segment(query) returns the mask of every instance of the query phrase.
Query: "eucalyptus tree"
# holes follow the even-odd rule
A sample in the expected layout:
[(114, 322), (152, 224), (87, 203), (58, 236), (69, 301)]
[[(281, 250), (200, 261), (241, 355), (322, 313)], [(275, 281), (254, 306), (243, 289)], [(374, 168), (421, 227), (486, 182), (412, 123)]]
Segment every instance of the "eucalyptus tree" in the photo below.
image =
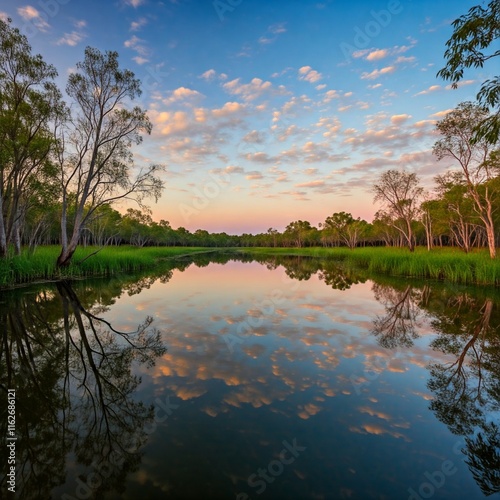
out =
[[(27, 38), (7, 22), (0, 20), (0, 256), (6, 256), (9, 243), (14, 243), (16, 252), (20, 253), (21, 243), (21, 227), (33, 197), (46, 190), (48, 185), (54, 185), (57, 173), (50, 159), (55, 146), (53, 128), (54, 124), (64, 118), (66, 111), (60, 92), (53, 81), (57, 74), (55, 68), (44, 61), (41, 55), (33, 55)], [(57, 192), (52, 195), (57, 198)]]
[(495, 222), (494, 213), (498, 206), (497, 200), (499, 195), (498, 176), (500, 171), (499, 140), (493, 143), (485, 138), (476, 139), (475, 130), (485, 119), (488, 115), (487, 111), (478, 105), (471, 102), (465, 102), (460, 104), (444, 118), (435, 125), (442, 138), (434, 144), (433, 152), (439, 160), (450, 159), (456, 162), (460, 168), (467, 191), (474, 203), (474, 208), (482, 222), (486, 231), (489, 250), (491, 259), (496, 256), (495, 235)]
[(303, 247), (308, 240), (313, 237), (314, 233), (317, 232), (316, 228), (311, 226), (310, 222), (306, 221), (298, 220), (289, 223), (285, 229), (284, 237), (289, 239), (295, 246), (299, 247)]
[(423, 189), (419, 184), (419, 180), (416, 174), (403, 171), (389, 170), (381, 174), (376, 184), (372, 187), (375, 195), (374, 201), (382, 203), (382, 209), (378, 212), (379, 218), (383, 217), (385, 221), (398, 231), (406, 242), (411, 253), (415, 248), (415, 241), (413, 225), (418, 218), (420, 213), (420, 203), (423, 193)]
[[(150, 134), (152, 125), (143, 109), (129, 106), (130, 102), (141, 94), (140, 83), (131, 71), (119, 68), (118, 53), (113, 51), (102, 53), (95, 48), (87, 47), (83, 61), (76, 64), (77, 71), (69, 76), (66, 92), (72, 99), (73, 116), (68, 127), (60, 134), (63, 138), (58, 156), (61, 173), (62, 200), (61, 239), (62, 248), (56, 264), (61, 267), (69, 264), (78, 245), (83, 230), (95, 211), (101, 206), (125, 199), (134, 200), (142, 207), (144, 198), (151, 197), (157, 200), (164, 185), (158, 176), (161, 166), (154, 165), (134, 171), (132, 146), (142, 143), (142, 133)], [(68, 218), (71, 200), (74, 205), (71, 233)]]
[(365, 221), (359, 218), (355, 219), (351, 214), (342, 211), (335, 213), (331, 216), (327, 217), (323, 225), (323, 230), (333, 233), (334, 237), (339, 240), (351, 249), (355, 249), (359, 241), (366, 233), (368, 225)]
[(439, 197), (438, 203), (441, 208), (440, 214), (445, 220), (451, 236), (455, 243), (467, 253), (468, 253), (476, 240), (477, 240), (481, 222), (474, 209), (474, 202), (469, 194), (461, 172), (448, 172), (445, 174), (434, 177), (437, 184), (436, 191)]
[[(500, 37), (500, 2), (496, 0), (490, 0), (486, 6), (480, 5), (471, 7), (467, 14), (461, 16), (452, 23), (454, 30), (452, 35), (446, 43), (447, 48), (444, 55), (447, 64), (436, 75), (452, 82), (452, 87), (457, 88), (459, 82), (463, 79), (465, 68), (483, 68), (484, 64), (494, 58), (500, 56), (500, 49), (497, 42)], [(500, 76), (497, 75), (483, 82), (477, 97), (479, 104), (491, 111), (491, 115), (484, 115), (483, 119), (474, 125), (474, 141), (483, 139), (493, 144), (497, 142), (500, 134)]]

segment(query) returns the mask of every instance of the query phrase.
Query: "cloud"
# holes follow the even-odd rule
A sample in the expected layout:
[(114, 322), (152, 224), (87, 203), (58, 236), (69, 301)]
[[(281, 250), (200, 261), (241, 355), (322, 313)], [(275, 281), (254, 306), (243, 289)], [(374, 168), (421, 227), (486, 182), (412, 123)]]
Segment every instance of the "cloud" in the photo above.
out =
[(146, 64), (144, 63), (149, 62), (149, 60), (148, 59), (141, 56), (134, 56), (132, 59), (139, 65)]
[(428, 88), (413, 95), (415, 96), (424, 95), (438, 91), (442, 89), (443, 88), (439, 85), (433, 85)]
[(142, 17), (137, 20), (138, 21), (133, 21), (130, 26), (130, 31), (138, 31), (147, 24), (148, 20), (144, 17)]
[[(285, 23), (277, 23), (268, 27), (266, 35), (261, 36), (258, 41), (261, 44), (269, 44), (275, 42), (278, 36), (286, 32)], [(269, 34), (273, 35), (275, 36), (269, 36)]]
[(324, 187), (325, 185), (325, 181), (323, 180), (313, 180), (315, 181), (311, 181), (295, 184), (295, 187), (302, 188), (313, 188)]
[(435, 113), (429, 116), (433, 117), (440, 118), (447, 115), (449, 113), (453, 111), (453, 109), (452, 108), (448, 108), (450, 109), (443, 110)]
[(366, 56), (366, 60), (370, 61), (374, 61), (382, 59), (388, 56), (389, 54), (389, 50), (387, 49), (378, 49), (371, 52)]
[(264, 81), (259, 78), (253, 78), (249, 83), (245, 84), (241, 83), (241, 79), (237, 78), (228, 82), (223, 85), (224, 90), (230, 94), (241, 96), (244, 100), (249, 101), (255, 100), (264, 95), (286, 95), (288, 92), (283, 85), (276, 87), (274, 87), (272, 83), (268, 81)]
[(146, 3), (146, 0), (124, 0), (124, 4), (136, 8)]
[(411, 118), (411, 115), (407, 114), (399, 114), (397, 115), (392, 115), (390, 119), (392, 124), (397, 125), (399, 125)]
[(204, 96), (200, 92), (184, 87), (180, 87), (171, 92), (170, 96), (162, 101), (166, 105), (182, 101), (198, 99)]
[[(375, 61), (383, 59), (387, 57), (401, 54), (409, 50), (417, 43), (416, 40), (411, 40), (411, 45), (395, 46), (390, 48), (386, 48), (382, 49), (376, 48), (364, 49), (353, 52), (352, 56), (355, 58), (362, 58), (368, 61)], [(409, 61), (405, 61), (404, 59), (411, 59), (409, 58), (404, 58), (400, 62), (411, 62)], [(415, 58), (411, 58), (412, 62)]]
[(408, 63), (415, 62), (416, 60), (417, 59), (413, 56), (408, 57), (404, 56), (400, 56), (396, 59), (395, 64)]
[(6, 12), (0, 11), (0, 20), (4, 21), (2, 22), (7, 22), (9, 18), (9, 16)]
[(287, 31), (285, 27), (285, 24), (287, 24), (283, 22), (281, 23), (277, 23), (270, 26), (269, 25), (268, 31), (273, 34), (279, 34), (284, 33)]
[(340, 95), (337, 90), (328, 90), (324, 95), (323, 102), (326, 103), (330, 102), (331, 100), (340, 98)]
[[(456, 88), (458, 88), (469, 85), (473, 84), (477, 81), (473, 80), (464, 80), (456, 83)], [(454, 88), (452, 84), (445, 86), (446, 90), (454, 89), (452, 88)]]
[(265, 137), (264, 134), (256, 130), (252, 130), (252, 131), (248, 133), (244, 136), (242, 140), (245, 142), (255, 144), (261, 144), (265, 141)]
[(314, 70), (309, 66), (303, 66), (298, 70), (299, 76), (299, 80), (303, 80), (307, 81), (311, 83), (314, 83), (322, 79), (322, 75), (318, 71)]
[(87, 36), (83, 34), (75, 31), (74, 31), (70, 33), (65, 33), (63, 37), (59, 39), (56, 43), (56, 45), (62, 45), (75, 46), (80, 42)]
[(147, 56), (149, 55), (149, 51), (144, 44), (144, 40), (141, 39), (134, 35), (132, 37), (124, 42), (124, 46), (136, 52), (140, 56), (142, 61), (147, 63)]
[(227, 117), (239, 113), (245, 109), (245, 105), (237, 102), (226, 102), (222, 108), (212, 110), (212, 115), (216, 118), (220, 118)]
[(374, 79), (378, 78), (383, 75), (393, 73), (396, 69), (396, 68), (393, 64), (392, 66), (388, 66), (380, 69), (376, 69), (369, 73), (365, 72), (364, 71), (360, 79)]
[(28, 5), (26, 6), (17, 8), (17, 11), (21, 18), (32, 23), (36, 28), (43, 32), (47, 32), (49, 30), (50, 26), (41, 16), (39, 11), (33, 6)]
[(209, 69), (200, 75), (199, 78), (205, 79), (206, 81), (210, 81), (214, 79), (216, 75), (216, 71), (213, 69)]
[(249, 180), (258, 180), (263, 179), (263, 174), (257, 171), (251, 171), (253, 172), (249, 172), (247, 176), (246, 174), (246, 179)]

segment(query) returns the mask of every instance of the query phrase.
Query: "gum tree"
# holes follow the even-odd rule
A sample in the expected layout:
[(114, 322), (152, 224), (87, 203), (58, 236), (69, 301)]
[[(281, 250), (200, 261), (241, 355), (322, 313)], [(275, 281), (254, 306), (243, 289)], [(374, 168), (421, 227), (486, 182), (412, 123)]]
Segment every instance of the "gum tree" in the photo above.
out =
[[(491, 59), (500, 56), (500, 49), (497, 42), (500, 37), (500, 1), (492, 0), (485, 6), (478, 5), (469, 9), (468, 13), (461, 16), (452, 23), (454, 30), (452, 35), (446, 43), (447, 48), (444, 55), (447, 64), (436, 75), (452, 82), (452, 87), (457, 88), (458, 84), (463, 78), (465, 68), (481, 68)], [(482, 121), (475, 124), (473, 141), (484, 139), (493, 144), (498, 141), (500, 130), (500, 76), (496, 75), (483, 83), (477, 96), (479, 104), (489, 110), (491, 114), (484, 116)]]
[(419, 180), (416, 174), (403, 171), (392, 170), (388, 170), (381, 175), (373, 188), (375, 202), (380, 202), (382, 207), (378, 214), (384, 218), (386, 222), (400, 233), (412, 253), (415, 248), (415, 241), (413, 227), (414, 221), (418, 219), (420, 212), (420, 203), (423, 193), (423, 189), (419, 184)]
[(455, 161), (461, 169), (467, 192), (474, 203), (474, 209), (485, 227), (490, 255), (494, 259), (496, 255), (495, 236), (495, 223), (494, 212), (498, 205), (496, 201), (499, 195), (498, 176), (500, 169), (500, 161), (498, 147), (498, 140), (493, 144), (487, 138), (478, 139), (475, 135), (476, 128), (488, 117), (488, 112), (478, 105), (470, 102), (460, 104), (436, 125), (437, 131), (441, 134), (442, 138), (434, 144), (433, 152), (439, 160), (447, 158)]
[[(128, 104), (141, 94), (140, 83), (131, 71), (119, 69), (118, 53), (109, 51), (103, 54), (97, 49), (86, 47), (84, 61), (77, 63), (77, 71), (69, 76), (66, 92), (73, 100), (74, 115), (70, 122), (70, 126), (62, 135), (64, 140), (59, 153), (59, 164), (61, 168), (62, 204), (61, 233), (62, 248), (56, 264), (60, 267), (69, 265), (79, 242), (83, 230), (99, 207), (124, 199), (134, 200), (143, 208), (143, 201), (147, 196), (156, 199), (160, 196), (163, 184), (157, 175), (161, 168), (157, 164), (135, 171), (131, 147), (142, 142), (141, 133), (151, 133), (152, 126), (144, 110), (136, 106), (131, 108)], [(71, 221), (67, 219), (70, 213), (74, 214)]]

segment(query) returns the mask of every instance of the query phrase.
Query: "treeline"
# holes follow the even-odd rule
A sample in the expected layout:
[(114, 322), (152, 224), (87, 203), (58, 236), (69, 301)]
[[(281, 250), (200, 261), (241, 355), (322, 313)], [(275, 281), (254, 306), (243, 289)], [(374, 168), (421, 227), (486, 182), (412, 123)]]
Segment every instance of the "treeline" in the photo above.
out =
[[(106, 246), (131, 245), (139, 247), (152, 246), (247, 247), (347, 247), (353, 249), (357, 247), (372, 246), (405, 247), (407, 243), (406, 237), (395, 226), (405, 224), (399, 219), (392, 220), (383, 211), (379, 211), (372, 224), (345, 212), (334, 213), (316, 227), (309, 222), (300, 220), (289, 223), (282, 232), (271, 227), (264, 233), (235, 235), (224, 232), (211, 233), (203, 229), (191, 231), (183, 227), (174, 229), (167, 220), (154, 221), (147, 210), (129, 209), (123, 215), (109, 205), (104, 205), (96, 211), (83, 232), (80, 241), (83, 246)], [(487, 248), (487, 234), (469, 199), (464, 194), (463, 185), (452, 183), (445, 191), (442, 197), (423, 201), (420, 206), (419, 217), (411, 221), (413, 244), (417, 245), (458, 247), (467, 253), (474, 248)], [(27, 215), (26, 224), (21, 235), (22, 243), (33, 251), (39, 245), (59, 244), (59, 223), (57, 216), (60, 211), (60, 205), (56, 203), (39, 211), (32, 211)], [(500, 199), (496, 198), (494, 210), (496, 227), (500, 227)], [(500, 247), (500, 231), (495, 233), (496, 244)]]

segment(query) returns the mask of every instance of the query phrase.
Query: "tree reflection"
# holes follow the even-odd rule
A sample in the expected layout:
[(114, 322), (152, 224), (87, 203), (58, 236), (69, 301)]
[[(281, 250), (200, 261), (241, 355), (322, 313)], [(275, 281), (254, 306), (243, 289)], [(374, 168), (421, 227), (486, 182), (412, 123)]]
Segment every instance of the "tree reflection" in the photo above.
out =
[(407, 348), (412, 346), (415, 339), (419, 336), (417, 330), (419, 324), (420, 308), (427, 300), (429, 293), (429, 286), (419, 289), (409, 284), (402, 287), (396, 287), (374, 283), (373, 288), (375, 298), (383, 304), (385, 308), (385, 315), (377, 317), (373, 323), (372, 333), (377, 336), (381, 346), (386, 348), (393, 349), (399, 347), (403, 347)]
[(419, 319), (425, 312), (431, 319), (431, 324), (437, 335), (430, 344), (433, 349), (452, 357), (451, 361), (429, 364), (430, 376), (428, 387), (435, 396), (430, 406), (439, 420), (447, 425), (452, 433), (465, 438), (464, 454), (471, 473), (485, 495), (490, 495), (500, 491), (500, 399), (500, 315), (498, 298), (491, 293), (466, 291), (456, 292), (437, 285), (432, 288), (427, 284), (419, 286), (394, 281), (390, 284), (375, 283), (373, 287), (375, 298), (385, 305), (385, 314), (376, 318), (373, 323), (372, 333), (377, 336), (381, 346), (392, 349), (411, 347), (418, 336)]
[(359, 270), (355, 270), (334, 261), (321, 259), (310, 257), (280, 255), (274, 256), (261, 256), (255, 255), (252, 259), (264, 265), (270, 270), (274, 270), (280, 266), (284, 267), (286, 275), (291, 279), (301, 281), (308, 281), (314, 274), (327, 285), (334, 289), (343, 290), (349, 289), (352, 285), (365, 281)]
[(498, 305), (491, 297), (477, 298), (465, 293), (447, 299), (448, 307), (439, 309), (433, 322), (440, 334), (431, 345), (436, 349), (453, 356), (453, 361), (446, 363), (436, 363), (430, 366), (431, 374), (428, 387), (436, 396), (430, 406), (440, 420), (446, 424), (454, 434), (465, 436), (466, 445), (463, 451), (466, 457), (466, 461), (476, 481), (485, 495), (500, 492), (500, 434), (498, 418), (500, 407), (500, 346)]
[[(105, 310), (105, 304), (92, 304), (88, 297), (81, 299), (69, 282), (60, 282), (55, 288), (26, 293), (18, 292), (6, 294), (0, 309), (1, 322), (4, 326), (0, 351), (0, 384), (3, 391), (12, 388), (16, 389), (17, 477), (17, 489), (21, 498), (49, 498), (54, 487), (64, 483), (69, 457), (77, 458), (72, 467), (79, 471), (79, 484), (87, 484), (93, 495), (100, 496), (105, 491), (113, 488), (119, 491), (127, 473), (137, 468), (140, 461), (139, 448), (146, 438), (145, 427), (153, 418), (154, 408), (134, 399), (134, 393), (141, 379), (132, 374), (132, 363), (136, 361), (149, 365), (165, 352), (159, 331), (151, 327), (152, 319), (148, 317), (135, 331), (126, 332), (118, 331), (104, 318), (97, 316)], [(6, 435), (6, 419), (2, 419), (0, 432)]]

